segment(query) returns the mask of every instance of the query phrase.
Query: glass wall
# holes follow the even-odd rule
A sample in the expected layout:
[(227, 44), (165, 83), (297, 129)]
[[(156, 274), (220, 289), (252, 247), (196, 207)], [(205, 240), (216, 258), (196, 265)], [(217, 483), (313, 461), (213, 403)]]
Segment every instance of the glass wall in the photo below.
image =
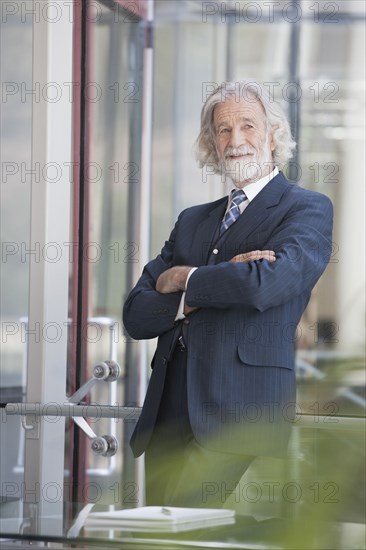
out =
[[(90, 92), (90, 97), (86, 99), (86, 135), (85, 148), (87, 172), (85, 172), (87, 189), (86, 208), (88, 218), (84, 246), (88, 258), (86, 263), (88, 292), (87, 300), (88, 318), (88, 335), (86, 339), (86, 378), (91, 378), (93, 366), (106, 359), (119, 361), (122, 370), (119, 380), (114, 384), (98, 384), (91, 392), (89, 400), (93, 403), (123, 406), (129, 398), (124, 384), (130, 372), (133, 379), (137, 374), (138, 368), (132, 353), (126, 356), (126, 337), (122, 330), (121, 313), (123, 300), (131, 283), (132, 272), (140, 265), (140, 249), (138, 240), (134, 236), (138, 231), (139, 192), (141, 179), (141, 163), (142, 75), (143, 23), (140, 10), (128, 11), (120, 4), (107, 1), (90, 3), (87, 18), (86, 87)], [(122, 469), (130, 448), (123, 444), (124, 432), (124, 422), (120, 419), (98, 419), (94, 424), (95, 431), (116, 436), (120, 444), (120, 451), (110, 459), (92, 454), (87, 454), (86, 471), (88, 482), (97, 483), (103, 499), (111, 498), (115, 504), (125, 504), (126, 495), (121, 484)], [(136, 497), (129, 504), (136, 505)]]
[[(2, 244), (1, 323), (2, 330), (1, 363), (1, 388), (24, 385), (23, 375), (24, 351), (24, 325), (22, 334), (20, 322), (22, 318), (27, 316), (28, 305), (29, 261), (30, 199), (31, 149), (31, 125), (33, 88), (32, 75), (32, 22), (30, 18), (22, 22), (20, 14), (2, 22), (1, 55), (2, 98), (1, 125), (2, 175), (1, 186), (1, 240)], [(16, 55), (19, 61), (15, 64), (11, 55)], [(34, 92), (41, 94), (40, 88)]]
[[(315, 428), (296, 427), (293, 432), (288, 464), (275, 460), (257, 459), (242, 480), (235, 495), (227, 505), (249, 514), (267, 515), (308, 516), (310, 510), (324, 520), (362, 522), (364, 477), (362, 473), (364, 434), (362, 420), (358, 430), (347, 425), (341, 430), (342, 419), (364, 417), (365, 413), (365, 231), (365, 175), (364, 171), (365, 129), (365, 5), (361, 2), (300, 2), (294, 7), (288, 2), (179, 2), (156, 0), (155, 5), (155, 65), (153, 159), (152, 256), (159, 252), (180, 211), (187, 206), (215, 200), (227, 192), (219, 178), (199, 170), (193, 156), (193, 143), (198, 133), (201, 107), (213, 85), (228, 79), (251, 77), (265, 83), (290, 116), (293, 104), (290, 94), (294, 89), (299, 129), (297, 157), (292, 161), (297, 182), (304, 187), (322, 192), (331, 198), (335, 209), (333, 254), (329, 266), (313, 292), (311, 300), (298, 328), (296, 337), (298, 393), (297, 398), (298, 417), (313, 423)], [(321, 548), (321, 533), (313, 533)], [(355, 472), (351, 479), (344, 475), (346, 471)], [(299, 50), (297, 55), (293, 48), (297, 42)]]
[[(173, 2), (156, 0), (155, 51), (153, 197), (152, 254), (159, 251), (179, 212), (186, 206), (213, 200), (226, 193), (219, 179), (198, 169), (193, 157), (193, 143), (198, 133), (200, 112), (203, 102), (213, 85), (227, 79), (253, 77), (264, 83), (289, 114), (291, 104), (296, 103), (299, 113), (298, 156), (294, 160), (296, 180), (304, 187), (322, 192), (330, 197), (335, 207), (335, 219), (333, 252), (330, 264), (314, 291), (311, 301), (298, 328), (295, 342), (298, 348), (299, 411), (312, 414), (315, 408), (319, 414), (349, 414), (364, 415), (366, 406), (363, 370), (365, 342), (364, 193), (364, 170), (365, 126), (364, 105), (365, 89), (364, 6), (363, 2), (299, 3), (293, 11), (289, 2), (259, 3), (237, 2), (210, 3), (200, 2)], [(299, 54), (293, 58), (293, 32), (299, 43)], [(170, 209), (166, 208), (160, 197), (170, 197)], [(295, 89), (295, 101), (290, 95)]]
[[(152, 37), (154, 54), (153, 103), (151, 227), (151, 258), (159, 252), (182, 208), (217, 199), (228, 191), (219, 178), (197, 168), (192, 147), (199, 130), (200, 110), (212, 87), (226, 79), (253, 77), (267, 84), (288, 112), (292, 112), (288, 92), (296, 78), (299, 132), (297, 166), (299, 185), (328, 194), (335, 207), (334, 247), (330, 265), (318, 284), (297, 331), (298, 416), (293, 431), (288, 461), (256, 459), (226, 506), (264, 522), (271, 518), (317, 519), (332, 522), (336, 532), (326, 541), (324, 531), (309, 530), (301, 523), (303, 546), (341, 547), (361, 545), (364, 519), (364, 436), (365, 390), (364, 367), (365, 329), (365, 196), (364, 152), (365, 148), (365, 5), (363, 1), (331, 2), (204, 2), (200, 0), (156, 0)], [(88, 268), (87, 357), (85, 377), (91, 377), (91, 368), (102, 359), (118, 358), (124, 375), (113, 390), (100, 384), (92, 390), (90, 401), (101, 404), (126, 404), (124, 382), (138, 367), (136, 357), (125, 357), (127, 343), (120, 320), (123, 299), (144, 266), (139, 251), (141, 243), (130, 235), (146, 197), (140, 196), (141, 166), (143, 55), (148, 30), (137, 2), (93, 1), (87, 24), (87, 87), (84, 92), (88, 100), (85, 143), (88, 225), (84, 248)], [(1, 318), (1, 401), (20, 400), (25, 382), (26, 346), (25, 330), (28, 306), (30, 186), (31, 154), (31, 128), (32, 80), (32, 17), (21, 18), (21, 9), (4, 23), (2, 11), (2, 103), (1, 133), (2, 143), (1, 219), (2, 257)], [(127, 442), (112, 460), (85, 453), (86, 482), (97, 482), (101, 493), (91, 494), (101, 503), (131, 506), (144, 503), (135, 499), (134, 487), (121, 484)], [(22, 471), (22, 434), (19, 418), (8, 419), (1, 439), (1, 476), (7, 483)], [(275, 523), (265, 523), (256, 530), (231, 533), (231, 540), (240, 541), (280, 540)], [(98, 434), (113, 433), (123, 442), (123, 421), (99, 420), (90, 424)], [(285, 547), (293, 548), (297, 533), (284, 531), (287, 537)], [(149, 358), (155, 344), (152, 340), (147, 347)], [(143, 348), (143, 344), (131, 343), (132, 348)], [(294, 42), (299, 44), (298, 55), (293, 48)]]
[[(0, 352), (0, 404), (23, 401), (26, 383), (27, 349), (27, 325), (29, 290), (29, 260), (31, 254), (40, 256), (41, 249), (30, 250), (30, 182), (32, 170), (40, 170), (40, 166), (34, 168), (31, 163), (32, 109), (33, 94), (41, 94), (41, 89), (34, 87), (32, 79), (32, 41), (33, 35), (31, 18), (22, 19), (20, 10), (12, 17), (1, 17), (1, 67), (2, 103), (0, 123), (1, 127), (1, 143), (0, 226), (1, 244), (0, 305), (1, 337)], [(24, 433), (21, 429), (20, 417), (5, 418), (3, 409), (1, 409), (0, 447), (3, 451), (0, 462), (0, 479), (9, 483), (9, 492), (19, 498), (23, 469)], [(13, 2), (13, 9), (20, 8), (20, 2)], [(31, 7), (31, 2), (24, 2), (25, 9)]]
[[(330, 264), (315, 291), (312, 316), (309, 312), (302, 326), (305, 339), (299, 357), (304, 363), (301, 371), (302, 383), (300, 387), (303, 408), (319, 407), (327, 414), (365, 414), (364, 352), (365, 348), (365, 264), (364, 260), (365, 240), (365, 167), (361, 160), (364, 156), (365, 142), (365, 38), (363, 22), (357, 18), (361, 11), (361, 4), (357, 2), (349, 4), (348, 15), (356, 18), (351, 22), (350, 18), (323, 26), (307, 20), (303, 25), (301, 43), (300, 75), (303, 93), (301, 107), (300, 160), (302, 171), (301, 181), (303, 185), (326, 194), (332, 199), (335, 209), (335, 218), (333, 252)], [(313, 365), (319, 371), (310, 371)]]
[[(364, 343), (363, 316), (365, 301), (363, 290), (364, 272), (361, 255), (353, 250), (349, 243), (360, 244), (363, 237), (363, 200), (357, 200), (363, 193), (359, 163), (364, 145), (362, 98), (364, 94), (363, 11), (360, 3), (317, 5), (301, 4), (301, 11), (290, 11), (286, 2), (265, 9), (242, 3), (220, 3), (209, 9), (206, 3), (159, 0), (155, 2), (154, 38), (153, 183), (152, 203), (151, 257), (158, 253), (180, 211), (187, 206), (216, 199), (227, 192), (221, 180), (198, 169), (194, 159), (193, 144), (198, 132), (201, 107), (212, 87), (223, 80), (250, 76), (265, 82), (286, 110), (290, 112), (291, 62), (295, 62), (300, 130), (298, 141), (297, 173), (300, 185), (326, 193), (335, 205), (334, 249), (331, 263), (315, 290), (297, 332), (298, 412), (313, 416), (346, 415), (364, 415), (365, 405), (362, 350)], [(126, 289), (128, 263), (135, 263), (135, 279), (141, 269), (138, 252), (139, 242), (129, 241), (127, 221), (131, 204), (128, 191), (138, 186), (140, 179), (136, 136), (131, 138), (130, 120), (137, 121), (142, 109), (136, 48), (137, 24), (129, 17), (122, 23), (111, 3), (99, 2), (97, 22), (89, 25), (88, 53), (90, 66), (89, 81), (97, 84), (92, 91), (101, 93), (97, 100), (89, 103), (89, 161), (94, 170), (90, 184), (90, 253), (94, 255), (89, 263), (91, 287), (89, 315), (103, 328), (103, 337), (88, 343), (88, 363), (90, 367), (106, 355), (110, 334), (107, 323), (120, 322), (120, 305)], [(294, 60), (290, 56), (294, 23), (299, 43), (299, 54)], [(96, 402), (108, 402), (112, 396), (94, 391), (91, 399)], [(118, 357), (124, 358), (124, 340), (118, 333)], [(359, 267), (348, 274), (350, 254)], [(93, 472), (98, 464), (103, 469), (100, 460), (90, 457)], [(123, 387), (114, 398), (120, 405), (123, 401)], [(356, 208), (358, 212), (352, 225), (347, 222)], [(355, 186), (355, 193), (348, 195), (349, 181)], [(294, 441), (296, 452), (300, 452), (302, 442)], [(149, 342), (149, 355), (156, 343)], [(358, 177), (351, 175), (356, 165)]]

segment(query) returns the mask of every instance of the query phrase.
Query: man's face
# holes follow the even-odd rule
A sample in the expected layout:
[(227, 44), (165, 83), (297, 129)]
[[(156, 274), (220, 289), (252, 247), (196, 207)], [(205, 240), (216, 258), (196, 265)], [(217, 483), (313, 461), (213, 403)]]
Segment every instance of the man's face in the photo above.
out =
[(267, 130), (264, 110), (259, 100), (252, 99), (248, 100), (232, 98), (225, 102), (218, 104), (214, 110), (214, 125), (216, 133), (216, 146), (223, 173), (231, 178), (237, 187), (242, 187), (248, 183), (254, 182), (270, 173), (274, 169), (272, 152), (274, 148), (272, 137), (272, 133)]

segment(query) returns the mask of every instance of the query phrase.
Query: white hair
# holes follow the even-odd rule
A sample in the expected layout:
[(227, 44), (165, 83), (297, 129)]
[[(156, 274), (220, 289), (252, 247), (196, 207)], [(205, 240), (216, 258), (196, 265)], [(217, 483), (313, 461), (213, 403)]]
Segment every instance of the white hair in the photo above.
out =
[(201, 168), (206, 165), (210, 165), (213, 169), (214, 173), (221, 173), (222, 167), (218, 155), (216, 145), (216, 136), (213, 117), (215, 106), (226, 101), (236, 96), (238, 102), (242, 99), (249, 101), (255, 101), (259, 100), (263, 107), (266, 119), (267, 131), (272, 130), (274, 143), (273, 158), (274, 163), (280, 167), (285, 165), (293, 155), (296, 144), (291, 135), (291, 131), (288, 121), (284, 112), (280, 105), (276, 103), (265, 88), (255, 80), (251, 79), (244, 79), (234, 82), (224, 82), (213, 91), (205, 102), (201, 112), (201, 129), (195, 144), (196, 154), (196, 158)]

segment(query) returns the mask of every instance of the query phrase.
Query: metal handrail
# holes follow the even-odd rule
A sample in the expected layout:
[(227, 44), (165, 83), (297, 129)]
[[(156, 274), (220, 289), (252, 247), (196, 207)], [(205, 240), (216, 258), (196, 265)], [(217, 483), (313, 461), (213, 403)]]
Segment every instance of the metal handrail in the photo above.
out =
[[(10, 403), (5, 406), (6, 415), (32, 415), (36, 417), (56, 417), (60, 416), (69, 417), (108, 418), (117, 418), (126, 421), (134, 421), (138, 419), (142, 410), (141, 407), (127, 407), (121, 406), (60, 404), (18, 403)], [(333, 429), (360, 429), (366, 422), (366, 417), (357, 417), (333, 415), (323, 415), (299, 413), (293, 422), (294, 426), (302, 428)], [(50, 406), (54, 409), (49, 410)]]
[(70, 418), (75, 417), (98, 418), (115, 418), (134, 421), (138, 419), (141, 411), (141, 407), (130, 407), (114, 406), (91, 404), (91, 405), (61, 404), (52, 403), (48, 404), (32, 403), (8, 403), (5, 407), (5, 411), (7, 415), (32, 415), (36, 417), (63, 417)]

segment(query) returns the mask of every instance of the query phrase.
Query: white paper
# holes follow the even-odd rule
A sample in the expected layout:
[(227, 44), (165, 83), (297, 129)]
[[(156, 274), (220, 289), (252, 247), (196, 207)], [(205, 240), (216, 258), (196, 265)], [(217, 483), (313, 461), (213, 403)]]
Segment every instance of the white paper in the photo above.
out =
[(202, 528), (212, 526), (230, 524), (235, 523), (235, 511), (231, 510), (170, 507), (148, 506), (138, 508), (90, 513), (85, 522), (85, 528), (94, 530), (98, 529), (127, 529), (133, 531), (178, 531)]

